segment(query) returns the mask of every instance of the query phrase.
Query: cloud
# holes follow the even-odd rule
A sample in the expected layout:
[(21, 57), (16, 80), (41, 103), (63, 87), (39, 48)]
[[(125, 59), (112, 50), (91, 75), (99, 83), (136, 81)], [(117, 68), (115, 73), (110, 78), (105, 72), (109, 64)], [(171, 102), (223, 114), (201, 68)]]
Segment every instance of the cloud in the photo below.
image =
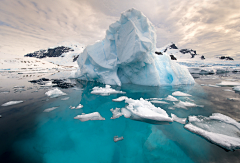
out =
[(1, 44), (0, 51), (11, 53), (18, 53), (22, 55), (28, 52), (55, 45), (59, 42), (67, 40), (72, 40), (77, 41), (86, 45), (94, 43), (96, 40), (100, 40), (105, 37), (105, 32), (109, 25), (119, 19), (121, 12), (133, 7), (143, 12), (156, 27), (157, 39), (157, 46), (160, 47), (170, 42), (175, 42), (180, 48), (191, 48), (197, 50), (198, 53), (207, 56), (224, 55), (237, 56), (240, 52), (240, 48), (238, 45), (240, 41), (240, 14), (239, 10), (240, 6), (239, 0), (184, 0), (171, 0), (167, 1), (163, 0), (150, 0), (146, 1), (142, 0), (78, 0), (43, 0), (39, 1), (35, 0), (0, 0), (0, 40)]

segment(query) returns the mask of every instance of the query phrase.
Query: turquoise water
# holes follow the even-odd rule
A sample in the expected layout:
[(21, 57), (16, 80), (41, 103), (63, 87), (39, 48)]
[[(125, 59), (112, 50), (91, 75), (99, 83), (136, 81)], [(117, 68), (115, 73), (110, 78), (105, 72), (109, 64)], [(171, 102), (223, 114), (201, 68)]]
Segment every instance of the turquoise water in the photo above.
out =
[[(112, 115), (110, 108), (121, 108), (125, 106), (125, 102), (113, 102), (112, 99), (123, 96), (119, 94), (105, 96), (95, 95), (90, 93), (94, 86), (105, 86), (94, 82), (87, 82), (77, 81), (77, 87), (61, 90), (69, 95), (51, 99), (44, 95), (45, 90), (41, 90), (42, 96), (26, 106), (22, 103), (21, 107), (35, 110), (34, 112), (30, 111), (26, 118), (32, 118), (19, 126), (14, 132), (14, 134), (18, 134), (11, 142), (9, 158), (5, 153), (3, 159), (7, 162), (15, 162), (17, 159), (19, 162), (50, 163), (60, 163), (64, 162), (75, 163), (94, 163), (98, 162), (103, 163), (142, 163), (149, 162), (153, 163), (157, 162), (184, 162), (188, 163), (197, 162), (224, 162), (219, 158), (223, 157), (226, 158), (230, 157), (227, 152), (202, 138), (184, 129), (182, 124), (174, 122), (168, 125), (159, 125), (136, 121), (122, 117), (115, 119), (109, 119)], [(114, 89), (125, 91), (127, 96), (134, 99), (145, 98), (143, 99), (154, 98), (164, 98), (176, 91), (180, 91), (194, 95), (191, 97), (197, 105), (204, 105), (204, 107), (189, 108), (188, 110), (180, 109), (171, 110), (167, 107), (174, 105), (171, 101), (170, 105), (156, 104), (155, 105), (167, 111), (168, 114), (174, 113), (179, 117), (185, 118), (190, 115), (200, 115), (209, 116), (212, 112), (211, 105), (208, 100), (205, 91), (197, 84), (193, 85), (186, 85), (174, 87), (148, 87), (133, 85), (124, 85), (121, 87), (113, 87)], [(90, 121), (82, 122), (73, 118), (82, 113), (90, 113), (98, 111), (106, 120), (104, 121)], [(113, 136), (123, 136), (124, 140), (114, 143)], [(70, 109), (69, 106), (76, 106), (81, 103), (84, 107), (81, 109)], [(51, 112), (43, 112), (43, 110), (52, 107), (59, 107)], [(20, 134), (16, 130), (25, 127), (25, 129)], [(67, 101), (60, 100), (64, 97), (69, 97)], [(178, 99), (185, 101), (185, 97), (178, 97)], [(16, 158), (11, 160), (10, 156)], [(31, 97), (34, 98), (34, 92)], [(223, 156), (216, 157), (219, 154)]]

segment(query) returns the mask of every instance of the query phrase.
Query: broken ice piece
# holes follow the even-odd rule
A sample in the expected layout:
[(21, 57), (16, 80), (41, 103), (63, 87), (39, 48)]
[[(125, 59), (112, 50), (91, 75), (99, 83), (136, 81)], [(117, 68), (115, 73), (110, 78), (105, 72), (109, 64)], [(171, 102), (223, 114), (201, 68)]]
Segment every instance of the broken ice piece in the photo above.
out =
[(59, 107), (52, 107), (47, 109), (46, 109), (42, 112), (49, 112), (54, 110)]
[(118, 136), (114, 136), (114, 142), (117, 142), (124, 139), (123, 136), (119, 137)]
[(114, 108), (110, 109), (110, 110), (112, 113), (113, 114), (111, 118), (109, 119), (114, 119), (118, 118), (124, 114), (122, 112), (121, 114), (121, 109), (120, 108), (112, 109)]
[(64, 97), (66, 98), (62, 98), (61, 100), (68, 100), (70, 98), (68, 97)]
[(123, 94), (127, 92), (118, 91), (114, 89), (112, 89), (110, 85), (106, 85), (104, 89), (104, 87), (94, 87), (92, 92), (91, 90), (91, 94), (97, 94), (98, 96), (98, 94), (102, 96), (107, 96), (111, 94)]
[(173, 121), (183, 124), (185, 124), (187, 119), (188, 118), (180, 118), (176, 116), (176, 115), (171, 113), (171, 117), (173, 118)]
[(99, 113), (100, 112), (95, 112), (87, 114), (78, 115), (75, 117), (74, 118), (74, 119), (78, 119), (83, 122), (91, 120), (104, 120), (106, 119), (102, 117)]
[(84, 106), (80, 104), (76, 107), (76, 109), (80, 109)]
[(24, 102), (22, 101), (11, 101), (7, 102), (1, 105), (2, 106), (8, 106), (18, 104)]
[(53, 98), (58, 97), (64, 95), (68, 95), (57, 88), (54, 89), (47, 91), (49, 92), (44, 93), (51, 98)]
[(167, 98), (165, 98), (165, 100), (170, 101), (178, 101), (178, 99), (170, 95), (169, 94)]
[(124, 100), (128, 98), (126, 96), (122, 96), (115, 99), (111, 99), (113, 100), (111, 101), (120, 102)]
[(150, 101), (151, 103), (164, 104), (170, 104), (168, 102), (162, 101)]
[(192, 95), (178, 91), (176, 91), (171, 94), (174, 96), (192, 96)]

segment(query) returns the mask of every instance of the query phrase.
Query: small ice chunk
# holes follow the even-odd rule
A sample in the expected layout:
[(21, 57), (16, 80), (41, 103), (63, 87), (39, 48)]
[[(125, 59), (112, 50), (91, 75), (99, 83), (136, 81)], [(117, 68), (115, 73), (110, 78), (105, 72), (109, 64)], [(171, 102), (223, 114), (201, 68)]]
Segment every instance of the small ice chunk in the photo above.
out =
[(128, 98), (126, 96), (122, 96), (115, 99), (112, 99), (112, 101), (116, 102), (120, 102)]
[(54, 110), (59, 107), (52, 107), (47, 109), (46, 109), (42, 112), (49, 112)]
[(75, 106), (71, 106), (68, 108), (72, 109), (75, 109)]
[(223, 91), (230, 92), (234, 92), (232, 90), (228, 89), (223, 89)]
[(135, 120), (143, 121), (144, 122), (161, 124), (162, 123), (168, 123), (173, 121), (171, 117), (169, 117), (165, 110), (164, 110), (159, 107), (155, 107), (151, 102), (147, 101), (142, 98), (139, 99), (141, 100), (134, 100), (130, 98), (126, 99), (125, 98), (125, 102), (129, 104), (124, 108), (122, 108), (122, 112), (124, 116), (124, 117), (129, 118)]
[(24, 102), (22, 101), (11, 101), (7, 102), (1, 105), (2, 106), (8, 106), (18, 104)]
[(79, 104), (76, 108), (76, 109), (80, 109), (83, 108), (83, 105)]
[(192, 132), (201, 136), (211, 142), (221, 147), (232, 151), (236, 149), (240, 149), (240, 123), (239, 123), (233, 119), (225, 115), (218, 113), (213, 113), (212, 116), (207, 117), (201, 116), (189, 116), (188, 118), (188, 122), (184, 127), (188, 130)]
[(165, 100), (170, 101), (178, 101), (178, 99), (170, 95), (169, 94), (167, 98), (165, 98)]
[(21, 88), (25, 88), (25, 86), (15, 86), (12, 88), (16, 89)]
[(70, 98), (68, 97), (64, 97), (66, 98), (62, 98), (61, 100), (68, 100)]
[(233, 89), (234, 91), (239, 92), (240, 92), (240, 86), (234, 86)]
[(106, 119), (102, 117), (99, 113), (100, 112), (94, 112), (92, 113), (86, 114), (78, 115), (75, 117), (74, 118), (74, 119), (78, 119), (83, 122), (85, 121), (94, 120), (104, 120)]
[(68, 95), (57, 88), (54, 89), (47, 91), (49, 92), (44, 93), (51, 98), (60, 97), (58, 96)]
[(221, 86), (216, 85), (208, 84), (209, 87), (216, 87), (216, 88)]
[(187, 119), (188, 118), (180, 118), (176, 116), (176, 115), (171, 113), (171, 118), (172, 116), (173, 121), (183, 124), (185, 124)]
[(222, 83), (217, 83), (217, 85), (222, 86), (226, 86), (229, 87), (227, 86), (231, 87), (236, 86), (240, 86), (240, 83), (238, 82), (233, 82), (225, 81), (220, 82)]
[(0, 115), (0, 118), (2, 118), (2, 115)]
[(118, 136), (114, 136), (114, 142), (117, 142), (124, 139), (123, 136), (119, 137)]
[(90, 93), (95, 94), (97, 94), (98, 96), (98, 94), (102, 96), (107, 96), (111, 94), (124, 94), (125, 92), (114, 90), (116, 89), (112, 89), (110, 85), (106, 85), (105, 88), (101, 87), (94, 87), (92, 92)]
[(110, 109), (110, 110), (112, 113), (113, 114), (111, 118), (109, 119), (114, 119), (118, 118), (124, 114), (122, 113), (120, 108), (112, 109), (114, 108)]
[(192, 95), (178, 91), (176, 91), (171, 94), (174, 96), (192, 96)]
[[(155, 100), (159, 101), (163, 99), (161, 98), (151, 98), (149, 100), (157, 101)], [(146, 98), (145, 100), (147, 100)]]
[(232, 101), (240, 101), (240, 98), (227, 98), (227, 100)]
[(152, 103), (165, 104), (170, 104), (168, 102), (162, 101), (149, 101)]

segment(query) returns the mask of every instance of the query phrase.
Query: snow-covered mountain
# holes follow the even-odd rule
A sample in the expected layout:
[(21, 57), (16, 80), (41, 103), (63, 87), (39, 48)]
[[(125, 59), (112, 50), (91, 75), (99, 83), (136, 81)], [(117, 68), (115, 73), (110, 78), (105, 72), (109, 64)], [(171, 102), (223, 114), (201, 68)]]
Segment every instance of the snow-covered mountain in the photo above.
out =
[(192, 59), (195, 60), (203, 60), (206, 58), (202, 55), (197, 54), (196, 50), (188, 49), (179, 49), (174, 43), (170, 43), (165, 46), (161, 48), (157, 48), (155, 53), (159, 55), (163, 54), (164, 53), (170, 56), (172, 60)]
[(80, 53), (82, 53), (82, 52), (85, 47), (85, 46), (76, 42), (72, 43), (73, 42), (63, 42), (58, 45), (54, 47), (50, 47), (50, 48), (37, 51), (25, 55), (25, 57), (33, 57), (41, 59), (58, 65), (69, 66), (77, 67), (77, 63), (75, 62), (77, 59)]

